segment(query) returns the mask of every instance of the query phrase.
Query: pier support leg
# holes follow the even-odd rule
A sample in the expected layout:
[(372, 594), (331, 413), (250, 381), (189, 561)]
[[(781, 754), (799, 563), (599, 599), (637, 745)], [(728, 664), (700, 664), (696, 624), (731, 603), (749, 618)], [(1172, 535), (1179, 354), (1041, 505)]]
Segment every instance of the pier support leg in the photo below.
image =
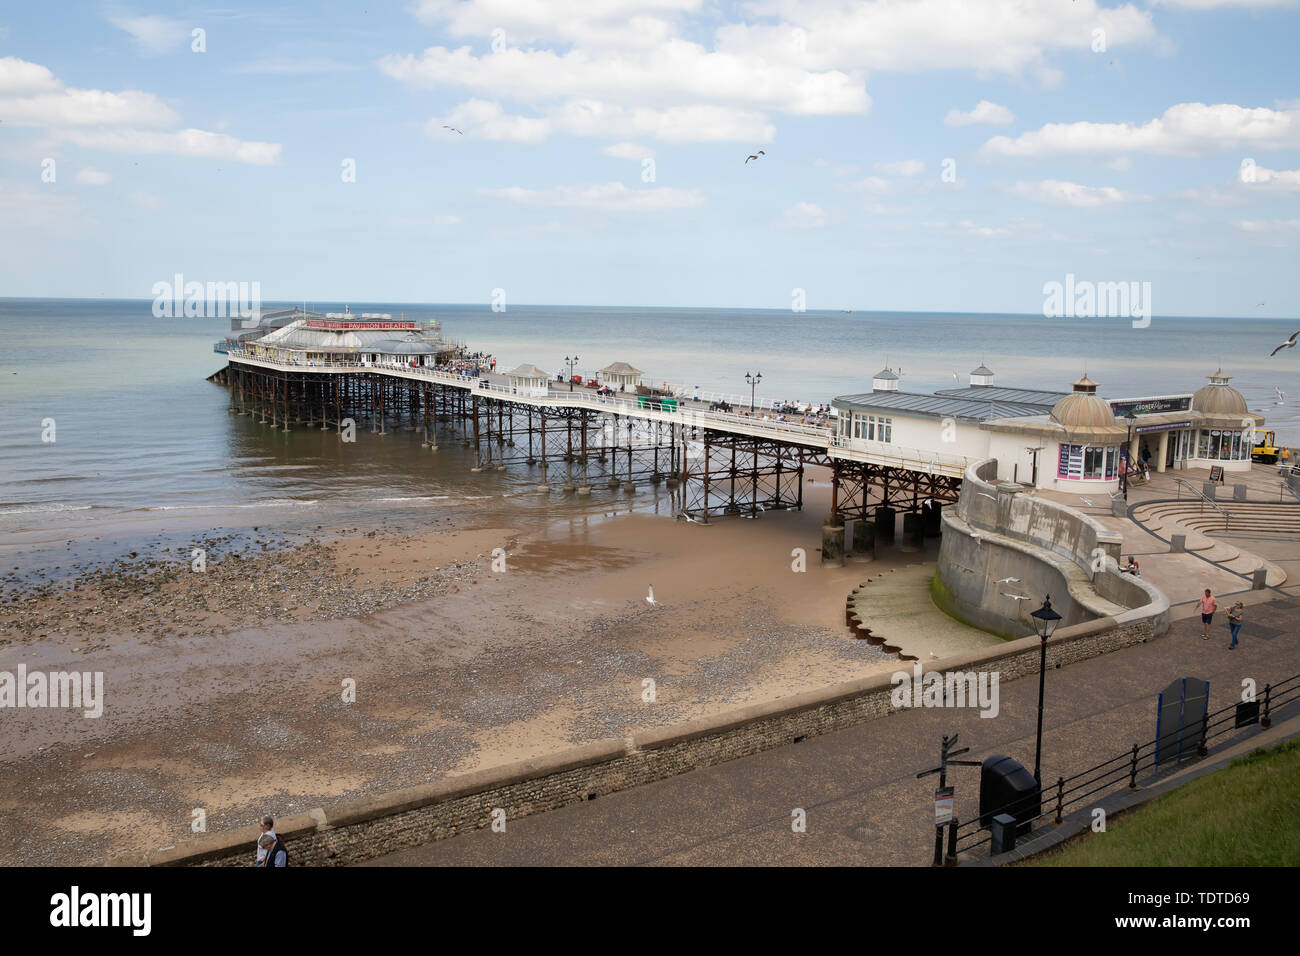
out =
[[(843, 524), (834, 524), (828, 523), (823, 525), (822, 534), (821, 565), (825, 567), (842, 567), (844, 563), (844, 544), (845, 528)], [(834, 520), (834, 516), (829, 516), (828, 521)]]
[(874, 518), (876, 542), (884, 544), (891, 544), (895, 542), (896, 524), (896, 510), (885, 505), (881, 505), (877, 507)]
[(923, 548), (923, 518), (919, 512), (908, 512), (903, 515), (903, 539), (900, 550), (907, 553), (920, 552)]
[(870, 561), (875, 559), (875, 525), (870, 519), (858, 518), (853, 522), (852, 555), (861, 560)]

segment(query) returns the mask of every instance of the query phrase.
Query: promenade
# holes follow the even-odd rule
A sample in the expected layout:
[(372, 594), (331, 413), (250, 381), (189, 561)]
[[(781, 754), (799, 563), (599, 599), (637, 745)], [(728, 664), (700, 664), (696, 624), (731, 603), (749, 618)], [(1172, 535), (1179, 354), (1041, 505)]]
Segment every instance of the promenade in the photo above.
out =
[[(1001, 752), (1033, 766), (1038, 681), (1028, 677), (1001, 685), (1001, 713), (994, 719), (981, 719), (976, 710), (907, 709), (886, 718), (547, 813), (509, 821), (505, 834), (485, 829), (370, 861), (377, 865), (927, 865), (933, 847), (932, 796), (936, 778), (915, 779), (915, 772), (936, 766), (941, 736), (958, 732), (974, 760)], [(1176, 677), (1195, 676), (1209, 679), (1212, 710), (1237, 698), (1243, 678), (1255, 679), (1259, 687), (1300, 672), (1300, 587), (1292, 585), (1268, 603), (1258, 603), (1259, 592), (1243, 594), (1249, 611), (1240, 648), (1229, 652), (1226, 625), (1216, 619), (1211, 641), (1201, 640), (1199, 619), (1188, 616), (1174, 623), (1168, 636), (1047, 673), (1043, 753), (1043, 779), (1076, 773), (1155, 736), (1155, 695)], [(977, 809), (979, 768), (957, 767), (950, 772), (958, 818), (968, 819)], [(807, 833), (793, 833), (790, 823), (793, 808), (807, 811)], [(1295, 704), (1277, 715), (1279, 722), (1295, 713)]]

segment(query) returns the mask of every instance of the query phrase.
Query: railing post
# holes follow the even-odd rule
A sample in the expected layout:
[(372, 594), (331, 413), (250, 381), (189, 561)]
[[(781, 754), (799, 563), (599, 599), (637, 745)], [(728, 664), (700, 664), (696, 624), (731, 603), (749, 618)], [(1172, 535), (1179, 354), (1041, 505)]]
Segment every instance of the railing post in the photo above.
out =
[(945, 866), (955, 866), (957, 862), (958, 819), (955, 814), (949, 825), (947, 854), (945, 860)]
[(1197, 754), (1200, 758), (1206, 756), (1208, 752), (1207, 742), (1208, 732), (1208, 705), (1206, 710), (1203, 714), (1201, 720), (1201, 730), (1197, 748)]
[(1138, 762), (1139, 746), (1135, 743), (1132, 748), (1132, 752), (1130, 770), (1130, 774), (1129, 789), (1137, 789), (1136, 779), (1138, 770)]
[(936, 824), (935, 829), (935, 840), (934, 853), (932, 865), (938, 867), (943, 865), (943, 824)]
[(1062, 814), (1063, 810), (1064, 784), (1064, 780), (1063, 776), (1058, 776), (1057, 788), (1056, 811), (1054, 820), (1054, 824), (1058, 826), (1062, 824), (1063, 820)]
[(1271, 696), (1271, 684), (1266, 684), (1264, 695), (1263, 712), (1261, 716), (1260, 723), (1261, 728), (1266, 729), (1271, 726), (1270, 708)]

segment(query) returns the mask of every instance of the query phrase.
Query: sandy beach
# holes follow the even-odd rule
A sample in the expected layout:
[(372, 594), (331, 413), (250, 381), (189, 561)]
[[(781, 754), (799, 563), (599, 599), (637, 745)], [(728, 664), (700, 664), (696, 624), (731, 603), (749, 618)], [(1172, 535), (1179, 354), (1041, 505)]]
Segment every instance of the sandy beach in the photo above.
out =
[[(897, 658), (851, 636), (844, 619), (845, 596), (862, 581), (934, 557), (887, 552), (873, 564), (822, 570), (817, 549), (828, 486), (811, 483), (805, 510), (700, 525), (653, 514), (628, 514), (628, 498), (587, 514), (439, 514), (421, 530), (350, 529), (289, 544), (268, 539), (228, 554), (215, 536), (203, 574), (189, 570), (189, 556), (140, 556), (44, 587), (14, 590), (0, 615), (0, 667), (104, 672), (104, 711), (98, 720), (64, 709), (8, 710), (0, 767), (0, 863), (92, 863), (139, 852), (143, 840), (166, 846), (188, 837), (195, 809), (203, 809), (209, 831), (244, 825), (264, 813), (279, 814), (459, 774), (643, 727), (660, 726), (899, 666)], [(806, 571), (795, 571), (798, 548), (804, 549)]]

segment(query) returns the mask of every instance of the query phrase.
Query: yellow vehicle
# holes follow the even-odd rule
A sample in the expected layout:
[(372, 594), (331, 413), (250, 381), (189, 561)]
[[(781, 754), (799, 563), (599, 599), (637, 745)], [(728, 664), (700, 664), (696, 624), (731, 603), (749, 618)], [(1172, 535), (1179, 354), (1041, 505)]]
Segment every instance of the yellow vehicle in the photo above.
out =
[(1252, 450), (1252, 462), (1275, 463), (1279, 456), (1279, 450), (1275, 443), (1275, 433), (1271, 430), (1255, 429), (1255, 436), (1256, 443)]

